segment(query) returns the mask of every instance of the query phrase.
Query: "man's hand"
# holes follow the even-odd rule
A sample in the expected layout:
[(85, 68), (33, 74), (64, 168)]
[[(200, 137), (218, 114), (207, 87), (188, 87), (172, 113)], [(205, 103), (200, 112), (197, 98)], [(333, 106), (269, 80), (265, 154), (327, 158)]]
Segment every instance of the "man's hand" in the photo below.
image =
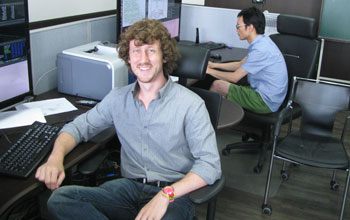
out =
[(138, 214), (135, 220), (159, 220), (163, 217), (167, 210), (168, 206), (170, 202), (168, 198), (161, 194), (161, 191), (154, 196), (152, 200), (147, 203), (141, 210)]
[(52, 191), (58, 188), (62, 183), (65, 177), (64, 167), (63, 166), (62, 162), (57, 161), (49, 159), (46, 163), (40, 166), (37, 170), (35, 177), (36, 178), (40, 181), (45, 183), (48, 189), (52, 190)]
[(209, 61), (207, 67), (206, 73), (212, 75), (212, 73), (216, 67), (215, 64), (215, 63)]

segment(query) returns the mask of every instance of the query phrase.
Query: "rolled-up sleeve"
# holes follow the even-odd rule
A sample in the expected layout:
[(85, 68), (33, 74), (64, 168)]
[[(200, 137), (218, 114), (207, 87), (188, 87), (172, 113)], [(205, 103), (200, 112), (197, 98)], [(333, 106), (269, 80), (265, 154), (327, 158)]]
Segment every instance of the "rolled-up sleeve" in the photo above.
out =
[(216, 180), (220, 178), (222, 173), (221, 168), (221, 164), (217, 146), (217, 142), (215, 132), (212, 126), (208, 112), (205, 106), (205, 102), (201, 100), (199, 103), (191, 107), (188, 115), (188, 119), (185, 127), (186, 131), (186, 135), (191, 153), (194, 158), (194, 163), (192, 167), (191, 171), (199, 176), (208, 184), (213, 184)]
[(83, 141), (87, 141), (102, 131), (109, 127), (113, 126), (113, 121), (108, 110), (110, 105), (113, 105), (113, 99), (107, 95), (106, 98), (94, 107), (85, 113), (80, 115), (71, 122), (67, 124), (62, 128), (60, 132), (66, 132), (73, 136), (77, 144)]

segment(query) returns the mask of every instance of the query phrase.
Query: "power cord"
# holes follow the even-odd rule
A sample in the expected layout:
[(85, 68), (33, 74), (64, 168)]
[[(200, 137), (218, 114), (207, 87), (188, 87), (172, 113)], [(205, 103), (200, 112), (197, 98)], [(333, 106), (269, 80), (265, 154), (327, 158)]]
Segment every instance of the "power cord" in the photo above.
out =
[(11, 141), (8, 137), (6, 133), (2, 130), (0, 130), (0, 131), (2, 135), (0, 135), (0, 138), (2, 136), (6, 137), (4, 138), (9, 142), (7, 143), (13, 144)]

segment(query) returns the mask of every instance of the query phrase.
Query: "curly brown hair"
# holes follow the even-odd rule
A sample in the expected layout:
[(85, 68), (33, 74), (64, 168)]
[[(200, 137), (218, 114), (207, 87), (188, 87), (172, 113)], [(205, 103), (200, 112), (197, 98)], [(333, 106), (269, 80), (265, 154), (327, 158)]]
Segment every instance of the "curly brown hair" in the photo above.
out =
[(170, 75), (177, 66), (177, 60), (179, 59), (180, 55), (176, 45), (176, 40), (171, 38), (171, 35), (163, 24), (157, 20), (153, 19), (144, 19), (135, 23), (131, 26), (124, 32), (120, 35), (120, 41), (117, 46), (119, 53), (119, 57), (125, 61), (130, 69), (129, 58), (129, 42), (132, 40), (136, 40), (138, 46), (145, 44), (153, 44), (156, 40), (160, 40), (163, 56), (163, 60), (167, 61), (163, 65), (163, 73)]

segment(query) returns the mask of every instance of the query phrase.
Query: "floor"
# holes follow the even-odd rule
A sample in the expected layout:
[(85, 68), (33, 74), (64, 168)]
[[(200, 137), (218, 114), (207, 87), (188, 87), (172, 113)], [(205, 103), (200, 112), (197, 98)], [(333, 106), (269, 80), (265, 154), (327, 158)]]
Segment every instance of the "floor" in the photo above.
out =
[[(267, 215), (262, 213), (263, 193), (259, 195), (236, 189), (226, 185), (224, 189), (218, 196), (217, 200), (216, 219), (219, 220), (299, 220), (303, 219), (308, 220), (327, 220), (338, 219), (340, 210), (343, 192), (343, 188), (345, 184), (345, 172), (341, 171), (337, 172), (337, 181), (340, 185), (339, 189), (335, 191), (330, 189), (330, 181), (332, 174), (332, 170), (326, 170), (317, 168), (302, 166), (289, 166), (289, 179), (281, 183), (275, 196), (267, 202), (272, 206), (272, 215)], [(196, 214), (199, 219), (205, 219), (206, 211), (206, 205), (196, 206)], [(344, 120), (343, 116), (338, 116), (334, 130), (335, 135), (340, 135), (341, 129), (340, 125)], [(350, 202), (348, 199), (344, 219), (350, 219)], [(349, 153), (350, 138), (348, 134), (345, 139), (346, 145)], [(237, 135), (239, 139), (238, 133), (232, 132), (232, 135)], [(238, 152), (230, 152), (232, 154)], [(242, 181), (242, 185), (246, 184)], [(267, 169), (267, 164), (264, 168)], [(222, 138), (226, 138), (219, 135)]]

